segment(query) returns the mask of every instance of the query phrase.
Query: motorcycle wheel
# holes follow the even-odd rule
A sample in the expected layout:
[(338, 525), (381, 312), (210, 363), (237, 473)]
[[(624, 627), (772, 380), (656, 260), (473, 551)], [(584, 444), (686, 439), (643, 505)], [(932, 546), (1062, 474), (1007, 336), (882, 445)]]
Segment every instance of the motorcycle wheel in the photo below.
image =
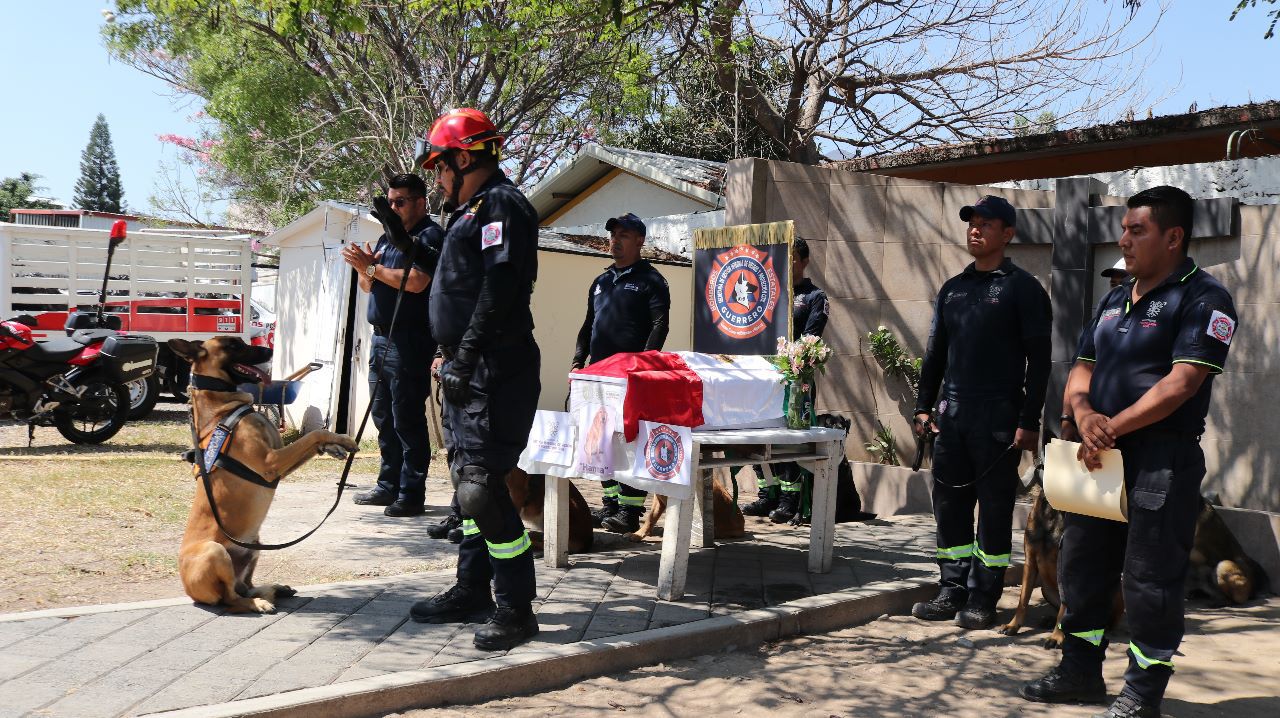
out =
[(69, 441), (79, 444), (98, 444), (110, 439), (125, 425), (130, 409), (129, 391), (124, 385), (110, 383), (99, 377), (93, 377), (83, 384), (84, 389), (80, 401), (70, 407), (55, 409), (54, 414), (54, 424), (58, 431)]
[(125, 385), (129, 393), (130, 401), (129, 420), (138, 420), (146, 417), (154, 408), (159, 398), (160, 384), (157, 375), (153, 375), (135, 380)]

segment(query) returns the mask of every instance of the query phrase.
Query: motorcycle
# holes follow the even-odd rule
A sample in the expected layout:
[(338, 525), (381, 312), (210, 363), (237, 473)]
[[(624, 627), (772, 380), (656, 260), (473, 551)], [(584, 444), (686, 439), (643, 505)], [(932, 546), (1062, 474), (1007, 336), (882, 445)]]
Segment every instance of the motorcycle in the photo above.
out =
[(37, 325), (34, 318), (24, 315), (0, 322), (0, 418), (26, 422), (34, 433), (34, 426), (54, 426), (69, 442), (95, 445), (113, 437), (126, 422), (130, 408), (130, 396), (126, 384), (155, 374), (158, 346), (152, 337), (120, 334), (103, 315), (111, 261), (115, 248), (126, 239), (125, 222), (119, 221), (112, 228), (109, 241), (107, 263), (96, 316), (85, 313), (68, 338), (36, 343), (30, 327)]

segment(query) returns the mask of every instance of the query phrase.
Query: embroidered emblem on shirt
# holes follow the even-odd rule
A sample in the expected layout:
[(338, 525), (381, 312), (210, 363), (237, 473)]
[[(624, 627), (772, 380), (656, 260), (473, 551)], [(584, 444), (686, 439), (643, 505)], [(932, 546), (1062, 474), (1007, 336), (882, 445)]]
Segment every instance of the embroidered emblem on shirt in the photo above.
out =
[(1153, 328), (1158, 326), (1158, 322), (1152, 319), (1144, 319), (1140, 321), (1140, 326), (1143, 328)]
[(1211, 315), (1206, 331), (1209, 336), (1229, 346), (1231, 342), (1236, 324), (1235, 320), (1218, 310), (1214, 310)]
[(1104, 311), (1100, 317), (1100, 323), (1115, 319), (1116, 319), (1122, 314), (1122, 310), (1118, 308), (1112, 308)]
[(1148, 317), (1153, 318), (1157, 317), (1162, 309), (1167, 305), (1168, 301), (1152, 301), (1149, 306), (1146, 313)]
[(951, 303), (953, 300), (962, 298), (967, 296), (967, 292), (955, 291), (950, 291), (947, 295), (944, 303)]
[(1000, 294), (1002, 289), (1002, 285), (994, 283), (989, 285), (988, 292), (989, 297), (998, 297)]
[(481, 234), (481, 250), (496, 246), (500, 246), (503, 242), (503, 226), (501, 222), (494, 222), (483, 226)]

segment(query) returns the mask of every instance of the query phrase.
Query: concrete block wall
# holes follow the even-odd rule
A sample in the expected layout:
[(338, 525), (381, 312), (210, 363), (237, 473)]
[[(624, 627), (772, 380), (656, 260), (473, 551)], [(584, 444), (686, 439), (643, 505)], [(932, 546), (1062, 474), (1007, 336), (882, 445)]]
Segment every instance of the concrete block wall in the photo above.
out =
[[(989, 188), (853, 173), (781, 162), (750, 159), (731, 161), (728, 171), (726, 225), (795, 220), (797, 236), (808, 240), (811, 251), (810, 277), (829, 294), (831, 314), (824, 338), (836, 354), (818, 383), (818, 410), (846, 415), (853, 421), (846, 449), (850, 459), (869, 460), (864, 444), (875, 435), (879, 422), (892, 429), (898, 443), (900, 461), (909, 464), (915, 449), (908, 422), (915, 400), (905, 382), (888, 379), (868, 350), (866, 335), (884, 324), (913, 356), (922, 356), (932, 320), (932, 301), (943, 282), (971, 262), (965, 246), (965, 225), (958, 217), (959, 209), (985, 194), (998, 194), (1020, 207), (1053, 207), (1053, 192)], [(1010, 248), (1013, 260), (1049, 287), (1050, 245), (1024, 245)]]
[[(914, 449), (908, 422), (914, 399), (903, 382), (888, 379), (869, 353), (865, 334), (884, 324), (914, 357), (922, 355), (931, 323), (932, 301), (942, 282), (969, 263), (958, 209), (985, 194), (999, 194), (1020, 208), (1054, 207), (1055, 192), (972, 186), (887, 177), (754, 159), (731, 161), (727, 179), (726, 225), (795, 220), (797, 235), (809, 241), (812, 252), (810, 275), (830, 296), (831, 314), (825, 338), (837, 354), (819, 383), (818, 409), (847, 415), (853, 420), (846, 452), (852, 460), (869, 460), (864, 446), (883, 421), (898, 439), (900, 459), (907, 464)], [(1280, 436), (1270, 420), (1280, 398), (1280, 206), (1240, 206), (1236, 237), (1193, 241), (1192, 255), (1233, 293), (1242, 322), (1225, 375), (1216, 378), (1207, 432), (1203, 440), (1208, 470), (1204, 490), (1218, 492), (1227, 507), (1280, 512)], [(1009, 255), (1049, 290), (1052, 244), (1017, 244), (1016, 238)], [(1114, 263), (1115, 246), (1094, 246), (1094, 270)], [(1098, 204), (1123, 204), (1122, 198), (1101, 197)], [(1074, 345), (1060, 350), (1074, 353)]]

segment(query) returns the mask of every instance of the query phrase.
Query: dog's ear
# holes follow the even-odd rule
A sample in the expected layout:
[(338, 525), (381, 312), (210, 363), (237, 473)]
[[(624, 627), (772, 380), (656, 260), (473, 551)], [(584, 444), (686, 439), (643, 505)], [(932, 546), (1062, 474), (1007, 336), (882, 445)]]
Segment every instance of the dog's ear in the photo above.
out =
[(188, 363), (193, 363), (198, 359), (206, 355), (207, 351), (203, 347), (202, 343), (177, 338), (167, 340), (167, 345), (173, 353)]

